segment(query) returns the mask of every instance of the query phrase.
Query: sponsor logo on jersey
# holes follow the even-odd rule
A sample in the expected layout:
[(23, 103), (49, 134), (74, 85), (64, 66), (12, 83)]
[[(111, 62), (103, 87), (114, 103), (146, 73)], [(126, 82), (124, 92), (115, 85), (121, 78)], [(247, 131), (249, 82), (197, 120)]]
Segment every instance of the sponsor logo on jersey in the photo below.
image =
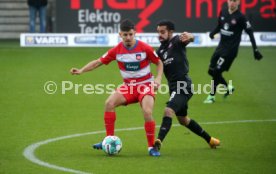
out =
[(136, 71), (140, 70), (140, 63), (138, 62), (126, 62), (125, 65), (125, 69), (128, 71)]
[(231, 24), (235, 25), (237, 23), (236, 19), (232, 19), (231, 22)]
[(163, 58), (166, 59), (167, 59), (167, 57), (168, 53), (166, 51), (163, 55)]
[(137, 60), (141, 60), (141, 54), (136, 54), (136, 58)]
[(226, 31), (227, 30), (229, 29), (229, 24), (227, 23), (225, 23), (223, 27)]
[(222, 30), (220, 30), (222, 35), (229, 36), (231, 36), (235, 33), (230, 31), (229, 31), (221, 29)]

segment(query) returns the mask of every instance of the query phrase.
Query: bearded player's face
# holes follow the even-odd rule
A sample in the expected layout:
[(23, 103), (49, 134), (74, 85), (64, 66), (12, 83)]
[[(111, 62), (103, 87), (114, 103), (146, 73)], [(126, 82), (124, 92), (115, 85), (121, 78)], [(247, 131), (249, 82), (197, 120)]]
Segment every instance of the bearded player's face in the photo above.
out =
[(157, 26), (157, 31), (159, 40), (161, 43), (167, 41), (171, 39), (171, 35), (172, 35), (170, 31), (168, 30), (166, 26)]

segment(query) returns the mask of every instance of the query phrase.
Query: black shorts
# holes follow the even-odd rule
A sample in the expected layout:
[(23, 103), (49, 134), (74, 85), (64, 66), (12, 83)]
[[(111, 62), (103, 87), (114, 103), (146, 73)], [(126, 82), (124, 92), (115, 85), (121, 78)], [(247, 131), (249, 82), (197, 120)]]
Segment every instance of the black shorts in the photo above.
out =
[(233, 62), (235, 57), (226, 57), (220, 56), (222, 55), (217, 52), (215, 52), (212, 57), (211, 60), (209, 68), (213, 70), (217, 70), (222, 72), (224, 71), (228, 71), (230, 68)]
[(182, 93), (178, 94), (176, 90), (175, 91), (171, 91), (170, 94), (171, 94), (170, 97), (169, 101), (167, 103), (167, 107), (170, 108), (175, 112), (176, 116), (187, 116), (188, 105), (188, 101), (189, 101), (193, 94), (192, 93), (186, 94)]

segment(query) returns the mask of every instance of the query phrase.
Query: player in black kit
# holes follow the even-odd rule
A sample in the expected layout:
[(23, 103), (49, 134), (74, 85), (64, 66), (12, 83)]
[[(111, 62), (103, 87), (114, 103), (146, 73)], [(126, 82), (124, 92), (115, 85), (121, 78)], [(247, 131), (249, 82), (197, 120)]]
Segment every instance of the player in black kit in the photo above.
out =
[(205, 103), (214, 103), (215, 99), (216, 87), (220, 84), (224, 85), (227, 91), (224, 95), (224, 99), (225, 98), (234, 91), (234, 86), (228, 85), (222, 74), (224, 71), (228, 71), (237, 55), (241, 39), (242, 32), (244, 29), (249, 36), (253, 49), (254, 56), (256, 60), (261, 60), (263, 56), (261, 54), (258, 50), (257, 47), (250, 22), (246, 18), (240, 11), (238, 8), (241, 0), (228, 0), (228, 9), (222, 10), (219, 16), (218, 21), (218, 25), (209, 35), (211, 39), (214, 39), (215, 34), (220, 32), (221, 38), (219, 44), (214, 53), (211, 59), (209, 67), (208, 73), (212, 78), (213, 81), (212, 86), (212, 90), (210, 94), (204, 102)]
[(159, 150), (160, 150), (162, 142), (166, 136), (170, 129), (172, 124), (172, 117), (176, 115), (179, 123), (189, 129), (196, 134), (204, 138), (211, 148), (215, 148), (220, 145), (220, 140), (212, 137), (205, 131), (201, 127), (197, 122), (187, 116), (188, 104), (189, 99), (193, 96), (191, 87), (192, 81), (188, 75), (189, 69), (189, 64), (186, 55), (186, 45), (193, 41), (194, 37), (191, 33), (185, 32), (179, 35), (173, 36), (173, 33), (175, 29), (174, 24), (170, 21), (164, 20), (159, 22), (157, 26), (157, 30), (161, 44), (157, 51), (158, 56), (160, 57), (163, 63), (164, 67), (164, 73), (167, 79), (169, 87), (170, 93), (170, 98), (165, 109), (164, 115), (159, 132), (158, 137), (155, 142), (154, 147)]

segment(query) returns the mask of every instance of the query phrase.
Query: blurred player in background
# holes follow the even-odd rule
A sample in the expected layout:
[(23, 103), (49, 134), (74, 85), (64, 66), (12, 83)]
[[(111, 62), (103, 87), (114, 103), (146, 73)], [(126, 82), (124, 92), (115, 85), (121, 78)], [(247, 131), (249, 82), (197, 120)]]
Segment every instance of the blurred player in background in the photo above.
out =
[(245, 15), (242, 14), (239, 9), (240, 0), (228, 0), (228, 9), (223, 9), (220, 13), (218, 20), (218, 24), (214, 30), (209, 35), (211, 39), (214, 39), (215, 34), (220, 32), (221, 38), (219, 44), (214, 53), (211, 59), (209, 67), (208, 73), (212, 78), (213, 82), (212, 90), (211, 92), (204, 102), (205, 103), (214, 103), (215, 101), (216, 88), (220, 84), (224, 85), (227, 91), (224, 95), (224, 99), (225, 98), (234, 91), (234, 86), (228, 85), (222, 74), (224, 71), (228, 71), (237, 55), (241, 39), (242, 32), (244, 29), (249, 36), (253, 49), (253, 53), (256, 60), (261, 60), (263, 56), (262, 55), (257, 48), (257, 47), (250, 22), (246, 19)]
[(177, 117), (178, 121), (181, 125), (186, 127), (196, 134), (204, 139), (209, 144), (211, 148), (215, 148), (220, 145), (220, 140), (212, 137), (205, 131), (202, 128), (196, 121), (188, 117), (187, 111), (188, 109), (188, 102), (193, 95), (191, 86), (192, 82), (188, 74), (189, 70), (189, 65), (188, 60), (186, 54), (186, 47), (191, 41), (193, 43), (194, 37), (191, 33), (185, 32), (179, 35), (173, 36), (175, 28), (174, 24), (171, 21), (165, 20), (159, 22), (157, 26), (157, 30), (159, 38), (161, 45), (158, 49), (157, 54), (161, 59), (163, 63), (164, 67), (164, 73), (167, 79), (169, 87), (170, 94), (170, 98), (165, 109), (163, 118), (157, 139), (154, 146), (159, 151), (162, 143), (170, 129), (172, 124), (172, 119), (175, 114)]
[[(114, 129), (116, 117), (115, 108), (119, 106), (139, 102), (143, 112), (145, 122), (144, 126), (147, 138), (149, 155), (154, 156), (160, 156), (160, 154), (154, 147), (153, 149), (155, 134), (155, 122), (152, 114), (154, 103), (154, 90), (152, 86), (153, 81), (156, 88), (160, 85), (163, 71), (163, 66), (162, 62), (154, 51), (152, 47), (141, 41), (136, 40), (135, 37), (136, 32), (133, 23), (129, 20), (125, 20), (121, 22), (119, 35), (123, 40), (119, 44), (105, 53), (101, 58), (92, 61), (80, 69), (74, 68), (71, 69), (71, 73), (78, 75), (95, 69), (104, 64), (108, 64), (112, 61), (116, 60), (124, 81), (124, 83), (106, 100), (105, 105), (104, 121), (105, 123), (106, 135), (114, 135)], [(150, 70), (150, 64), (152, 61), (157, 67), (157, 75), (155, 79), (153, 77)], [(93, 148), (98, 149), (102, 149), (102, 142), (93, 145)]]

